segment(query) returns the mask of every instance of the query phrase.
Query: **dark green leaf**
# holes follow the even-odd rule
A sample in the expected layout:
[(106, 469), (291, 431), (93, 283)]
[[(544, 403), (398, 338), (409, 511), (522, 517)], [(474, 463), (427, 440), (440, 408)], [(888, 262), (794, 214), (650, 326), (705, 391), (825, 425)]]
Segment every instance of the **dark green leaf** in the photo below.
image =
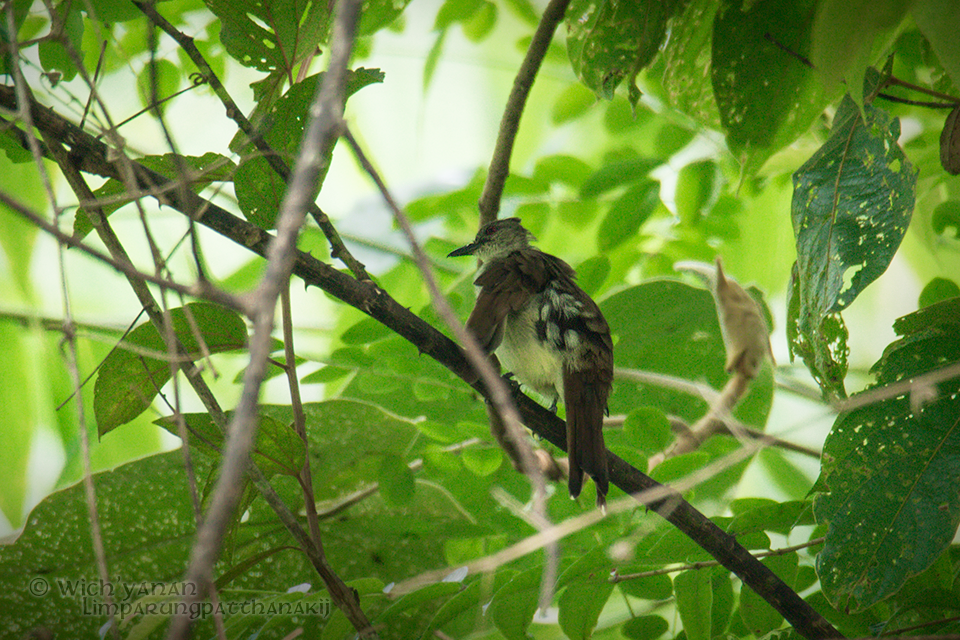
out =
[(593, 2), (574, 0), (567, 11), (567, 48), (574, 71), (584, 84), (602, 98), (612, 99), (615, 89), (625, 77), (634, 76), (652, 60), (666, 36), (666, 24), (681, 3), (671, 0), (639, 0), (630, 3), (609, 1)]
[(810, 39), (816, 4), (815, 0), (768, 0), (747, 5), (735, 0), (723, 0), (715, 18), (712, 45), (712, 82), (722, 123), (727, 133), (728, 143), (748, 173), (756, 170), (775, 152), (805, 132), (822, 112), (827, 101), (818, 72), (785, 53), (785, 48), (797, 56), (809, 56)]
[[(960, 522), (960, 497), (956, 489), (960, 480), (960, 384), (955, 377), (925, 391), (921, 389), (891, 398), (873, 401), (840, 415), (825, 443), (822, 473), (815, 487), (814, 511), (818, 522), (829, 523), (827, 542), (816, 563), (826, 597), (839, 609), (861, 610), (896, 592), (908, 579), (926, 569), (949, 544)], [(960, 361), (960, 299), (953, 298), (930, 306), (899, 319), (894, 327), (901, 338), (886, 348), (882, 359), (873, 367), (878, 379), (877, 389)]]
[[(740, 593), (740, 614), (744, 623), (753, 635), (759, 638), (780, 627), (783, 622), (783, 616), (751, 589), (745, 587)], [(793, 586), (797, 573), (798, 555), (794, 552), (785, 555), (768, 557), (760, 560), (789, 586)]]
[(693, 570), (679, 573), (674, 581), (677, 607), (688, 640), (709, 640), (711, 636), (711, 619), (712, 595), (710, 573), (700, 570)]
[(633, 238), (643, 224), (655, 210), (660, 201), (660, 186), (659, 182), (648, 180), (634, 185), (627, 189), (611, 206), (603, 220), (598, 231), (598, 247), (600, 251), (610, 251)]
[[(839, 108), (830, 137), (817, 153), (794, 174), (795, 189), (792, 204), (792, 218), (797, 241), (796, 316), (793, 301), (789, 315), (816, 360), (826, 362), (827, 345), (840, 335), (835, 331), (832, 336), (825, 335), (824, 320), (844, 309), (872, 282), (884, 272), (897, 250), (908, 226), (915, 201), (916, 173), (898, 145), (899, 121), (873, 106), (865, 106), (866, 123), (851, 98), (846, 97)], [(818, 363), (810, 368), (822, 372), (828, 368)], [(825, 389), (836, 388), (836, 384), (825, 384)]]
[[(136, 417), (148, 408), (159, 391), (170, 377), (170, 366), (165, 358), (168, 350), (162, 337), (150, 323), (141, 325), (130, 332), (122, 344), (107, 357), (99, 371), (94, 390), (94, 405), (98, 431), (101, 436)], [(192, 303), (183, 308), (171, 310), (171, 320), (177, 337), (190, 357), (198, 360), (201, 356), (195, 326), (206, 350), (211, 354), (244, 348), (247, 339), (246, 327), (242, 319), (235, 312), (211, 303)], [(188, 322), (186, 312), (192, 316)]]
[(262, 0), (205, 0), (206, 5), (217, 17), (221, 24), (221, 41), (231, 57), (243, 65), (265, 72), (276, 72), (280, 75), (292, 75), (295, 65), (316, 51), (317, 47), (327, 36), (330, 17), (327, 3), (302, 0), (273, 0), (269, 3)]

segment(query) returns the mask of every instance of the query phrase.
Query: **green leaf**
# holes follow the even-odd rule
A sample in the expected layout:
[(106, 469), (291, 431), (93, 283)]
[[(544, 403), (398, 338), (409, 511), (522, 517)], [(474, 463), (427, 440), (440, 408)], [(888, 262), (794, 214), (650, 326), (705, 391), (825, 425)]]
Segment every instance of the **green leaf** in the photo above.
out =
[(712, 84), (728, 143), (748, 174), (756, 170), (777, 150), (789, 144), (808, 129), (822, 112), (827, 100), (818, 72), (785, 53), (785, 48), (798, 56), (809, 56), (812, 23), (817, 4), (814, 0), (767, 0), (746, 5), (735, 0), (723, 0), (715, 18), (712, 45)]
[[(269, 129), (263, 136), (268, 145), (284, 160), (289, 169), (293, 166), (309, 117), (308, 111), (325, 74), (321, 73), (310, 77), (290, 88), (274, 105), (266, 118), (269, 123)], [(286, 182), (269, 164), (263, 157), (255, 154), (240, 163), (234, 179), (236, 193), (241, 210), (247, 219), (265, 229), (273, 229), (286, 189)], [(347, 98), (367, 85), (383, 82), (384, 74), (378, 70), (359, 68), (350, 73), (347, 82)], [(316, 186), (318, 192), (329, 165), (329, 158), (325, 158), (322, 164), (322, 174)], [(252, 153), (254, 149), (251, 144), (247, 152)]]
[(553, 105), (551, 112), (551, 121), (555, 124), (561, 124), (573, 120), (586, 113), (596, 102), (596, 96), (581, 84), (577, 83), (569, 85), (561, 91)]
[(652, 180), (645, 180), (628, 188), (621, 197), (612, 203), (598, 230), (598, 247), (600, 251), (610, 251), (633, 238), (643, 224), (655, 210), (660, 201), (660, 183)]
[(362, 10), (360, 23), (358, 29), (359, 35), (370, 35), (394, 23), (410, 2), (410, 0), (365, 0)]
[(378, 472), (378, 481), (382, 495), (388, 504), (395, 505), (401, 505), (409, 503), (413, 497), (415, 489), (414, 476), (407, 464), (399, 456), (393, 455), (384, 456)]
[(291, 76), (296, 64), (316, 51), (317, 47), (328, 35), (330, 17), (328, 4), (298, 0), (205, 0), (205, 4), (217, 17), (221, 24), (221, 42), (233, 59), (245, 66), (265, 72)]
[(535, 567), (519, 573), (495, 593), (490, 607), (494, 623), (499, 631), (509, 640), (527, 640), (527, 630), (531, 623), (536, 610), (540, 587), (540, 582), (543, 572), (541, 567)]
[[(305, 447), (303, 440), (297, 435), (290, 422), (283, 422), (266, 415), (261, 415), (258, 423), (256, 440), (253, 451), (253, 459), (268, 479), (277, 474), (297, 476), (304, 465)], [(190, 446), (218, 458), (225, 445), (223, 432), (213, 422), (209, 415), (204, 413), (181, 414), (187, 427)], [(179, 437), (179, 431), (176, 419), (171, 416), (154, 421), (172, 434)], [(233, 412), (227, 412), (228, 419), (232, 419)]]
[(721, 179), (716, 163), (710, 160), (687, 164), (678, 172), (675, 199), (676, 210), (679, 218), (687, 224), (696, 224), (705, 216), (716, 201)]
[(615, 89), (625, 77), (634, 76), (652, 60), (666, 36), (666, 24), (681, 3), (674, 0), (639, 0), (627, 3), (609, 1), (591, 2), (584, 0), (573, 0), (566, 14), (568, 55), (574, 71), (583, 83), (601, 98), (612, 99)]
[(811, 59), (813, 66), (822, 75), (823, 81), (830, 88), (842, 80), (846, 81), (847, 88), (854, 94), (854, 100), (858, 105), (864, 103), (861, 89), (866, 68), (874, 61), (876, 40), (883, 32), (895, 29), (913, 3), (908, 0), (822, 0), (818, 5), (812, 36)]
[[(825, 443), (821, 475), (815, 487), (814, 512), (818, 522), (829, 524), (826, 543), (816, 564), (825, 596), (836, 608), (857, 611), (868, 607), (897, 591), (909, 578), (925, 570), (950, 543), (960, 521), (960, 496), (956, 490), (960, 477), (960, 382), (956, 378), (940, 382), (936, 387), (874, 401), (840, 415)], [(902, 338), (888, 346), (882, 358), (873, 368), (878, 381), (873, 393), (890, 384), (915, 377), (960, 361), (960, 299), (953, 298), (927, 307), (898, 320), (893, 327)]]
[(668, 419), (662, 411), (654, 407), (647, 406), (638, 408), (630, 411), (623, 426), (624, 434), (630, 441), (634, 442), (639, 449), (649, 456), (664, 450), (672, 442), (673, 436)]
[(919, 307), (923, 308), (951, 298), (960, 297), (960, 287), (954, 281), (944, 278), (937, 277), (932, 279), (927, 284), (921, 292), (919, 299)]
[[(600, 307), (617, 339), (616, 346), (617, 366), (630, 369), (653, 370), (691, 380), (702, 380), (719, 390), (730, 376), (724, 371), (725, 353), (712, 295), (707, 291), (672, 280), (654, 280), (622, 291), (603, 300)], [(629, 413), (638, 407), (655, 406), (665, 413), (676, 415), (691, 423), (702, 415), (707, 405), (702, 399), (652, 385), (625, 380), (616, 384), (610, 400), (610, 413)], [(747, 424), (762, 426), (765, 422), (772, 396), (772, 373), (766, 367), (734, 413)]]
[[(159, 391), (170, 377), (170, 367), (165, 358), (168, 352), (165, 342), (152, 324), (147, 323), (139, 326), (130, 332), (122, 344), (107, 357), (99, 371), (94, 390), (94, 406), (98, 430), (101, 436), (136, 417), (148, 408)], [(223, 307), (210, 303), (192, 303), (183, 308), (173, 309), (170, 314), (174, 332), (190, 356), (195, 359), (201, 358), (197, 332), (209, 354), (244, 348), (246, 341), (246, 326), (238, 314)], [(186, 313), (191, 314), (191, 320), (187, 319)]]
[(938, 235), (944, 235), (947, 230), (953, 228), (952, 238), (956, 239), (960, 239), (960, 201), (954, 200), (948, 200), (937, 205), (933, 213), (931, 224), (933, 231)]
[[(668, 575), (662, 574), (639, 578), (635, 578), (618, 583), (619, 589), (628, 595), (645, 600), (665, 600), (673, 595), (673, 584)], [(629, 568), (623, 567), (618, 571), (622, 575), (646, 570), (652, 567), (644, 565)]]
[(584, 181), (580, 189), (580, 198), (585, 199), (592, 199), (620, 186), (647, 179), (648, 174), (656, 167), (661, 164), (662, 160), (654, 158), (635, 157), (617, 160), (603, 166)]
[(538, 160), (533, 172), (533, 180), (545, 182), (547, 184), (562, 184), (578, 190), (586, 179), (590, 176), (593, 171), (592, 167), (579, 158), (567, 155), (553, 155), (544, 157)]
[(712, 85), (703, 79), (711, 77), (711, 60), (713, 21), (720, 4), (715, 0), (690, 0), (682, 6), (682, 15), (671, 23), (671, 35), (663, 50), (664, 67), (663, 86), (666, 99), (669, 104), (693, 118), (706, 128), (719, 129), (721, 125)]
[(623, 624), (620, 630), (623, 635), (631, 640), (654, 640), (660, 637), (669, 630), (669, 624), (663, 617), (655, 615), (646, 615), (632, 618)]
[(590, 258), (579, 264), (576, 269), (578, 285), (591, 296), (595, 296), (600, 290), (610, 272), (611, 267), (609, 259), (603, 255), (598, 255)]
[[(164, 99), (174, 94), (179, 88), (181, 77), (180, 69), (173, 63), (165, 59), (157, 59), (155, 63), (146, 65), (137, 77), (137, 93), (143, 108), (151, 108), (155, 107), (162, 112), (166, 107), (166, 103), (159, 103)], [(154, 93), (154, 81), (156, 90)]]
[(683, 627), (688, 640), (710, 640), (711, 635), (711, 619), (712, 597), (710, 574), (703, 570), (682, 571), (674, 580), (677, 610), (683, 623)]
[(920, 2), (912, 3), (909, 6), (917, 25), (935, 52), (940, 63), (949, 75), (955, 87), (960, 85), (960, 43), (955, 35), (960, 27), (960, 11), (955, 3), (950, 0), (924, 0)]
[(494, 3), (484, 0), (479, 9), (467, 20), (462, 23), (462, 28), (465, 36), (471, 41), (475, 43), (479, 43), (488, 36), (496, 24), (497, 16), (497, 7)]
[[(42, 40), (38, 46), (39, 60), (45, 72), (56, 71), (62, 73), (62, 80), (69, 81), (76, 77), (78, 70), (76, 64), (61, 40), (56, 37)], [(84, 24), (80, 11), (81, 7), (68, 2), (60, 2), (56, 8), (63, 23), (63, 29), (58, 35), (67, 41), (74, 52), (82, 57)]]
[(482, 477), (488, 476), (496, 471), (500, 466), (503, 459), (503, 455), (501, 449), (494, 447), (486, 448), (473, 447), (465, 449), (462, 453), (462, 459), (464, 467), (476, 475)]
[[(49, 496), (34, 509), (23, 532), (14, 544), (0, 547), (0, 624), (8, 635), (20, 637), (41, 626), (53, 625), (62, 633), (74, 638), (95, 637), (104, 620), (83, 610), (103, 601), (103, 591), (82, 592), (81, 588), (98, 589), (100, 584), (90, 533), (90, 522), (83, 486), (79, 484)], [(177, 451), (136, 461), (112, 471), (95, 475), (94, 481), (104, 546), (111, 553), (110, 576), (121, 577), (124, 584), (178, 580), (195, 538), (195, 517), (184, 472), (182, 452)], [(195, 459), (194, 472), (203, 479), (212, 469), (206, 460)], [(150, 514), (151, 524), (131, 535), (134, 524), (145, 512)], [(41, 598), (34, 595), (39, 587), (49, 589)]]
[(884, 272), (897, 250), (909, 224), (915, 201), (916, 173), (897, 142), (900, 132), (899, 121), (883, 111), (869, 105), (865, 107), (866, 121), (861, 118), (860, 111), (847, 96), (838, 110), (830, 138), (794, 175), (794, 194), (791, 209), (797, 244), (796, 317), (791, 307), (790, 317), (795, 319), (797, 332), (810, 343), (824, 343), (826, 337), (822, 326), (826, 318), (843, 310), (872, 282)]
[(602, 610), (614, 589), (614, 584), (607, 579), (606, 573), (599, 573), (583, 579), (579, 579), (567, 585), (558, 600), (558, 621), (559, 625), (568, 638), (578, 638), (587, 639), (591, 638)]
[[(781, 626), (783, 622), (783, 616), (751, 589), (745, 587), (740, 593), (740, 614), (744, 623), (753, 635), (759, 638)], [(768, 567), (790, 587), (794, 584), (798, 568), (798, 554), (794, 552), (780, 556), (772, 556), (761, 560), (762, 564)]]

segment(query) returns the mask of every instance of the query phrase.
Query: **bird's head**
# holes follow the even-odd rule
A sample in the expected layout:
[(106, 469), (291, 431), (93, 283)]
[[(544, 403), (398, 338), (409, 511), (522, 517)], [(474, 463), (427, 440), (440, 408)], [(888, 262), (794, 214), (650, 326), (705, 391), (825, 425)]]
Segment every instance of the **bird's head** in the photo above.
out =
[(467, 255), (473, 255), (482, 261), (507, 255), (512, 252), (528, 247), (530, 240), (535, 239), (532, 234), (521, 225), (519, 218), (514, 217), (492, 221), (480, 228), (473, 242), (457, 249), (448, 254), (448, 258)]

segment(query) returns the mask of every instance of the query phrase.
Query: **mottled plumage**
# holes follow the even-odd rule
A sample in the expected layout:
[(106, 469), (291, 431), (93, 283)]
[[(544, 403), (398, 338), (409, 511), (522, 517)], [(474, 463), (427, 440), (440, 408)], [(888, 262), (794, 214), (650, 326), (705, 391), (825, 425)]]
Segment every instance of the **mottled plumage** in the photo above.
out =
[(474, 242), (453, 252), (450, 256), (475, 255), (481, 262), (475, 283), (478, 292), (476, 305), (466, 324), (486, 351), (496, 353), (502, 365), (523, 384), (554, 402), (562, 398), (566, 407), (567, 449), (569, 457), (569, 490), (572, 497), (579, 496), (585, 472), (593, 478), (598, 487), (598, 503), (603, 504), (608, 488), (608, 474), (602, 424), (613, 379), (612, 342), (608, 326), (595, 302), (576, 284), (574, 270), (560, 259), (529, 246), (532, 236), (516, 218), (494, 221), (480, 229)]

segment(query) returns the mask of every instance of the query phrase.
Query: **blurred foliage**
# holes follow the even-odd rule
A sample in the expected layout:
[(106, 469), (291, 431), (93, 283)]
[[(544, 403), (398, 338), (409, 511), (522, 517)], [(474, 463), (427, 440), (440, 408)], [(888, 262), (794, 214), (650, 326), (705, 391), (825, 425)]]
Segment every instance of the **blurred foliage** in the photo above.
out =
[[(652, 372), (719, 389), (727, 382), (722, 340), (710, 293), (673, 271), (675, 261), (722, 259), (729, 274), (759, 287), (767, 312), (786, 326), (774, 334), (780, 362), (764, 369), (734, 413), (748, 428), (786, 431), (805, 410), (837, 412), (815, 484), (802, 454), (775, 446), (715, 471), (741, 444), (729, 435), (714, 436), (695, 452), (667, 460), (650, 472), (659, 480), (680, 484), (709, 466), (710, 476), (686, 487), (683, 494), (746, 547), (756, 551), (811, 542), (763, 561), (846, 635), (856, 637), (916, 628), (938, 635), (958, 632), (960, 549), (952, 543), (960, 518), (960, 386), (960, 287), (960, 178), (951, 175), (955, 119), (946, 118), (960, 94), (960, 16), (951, 0), (688, 0), (572, 1), (525, 111), (501, 213), (520, 216), (542, 248), (570, 262), (611, 323), (617, 367)], [(299, 329), (296, 373), (315, 401), (306, 402), (307, 442), (295, 436), (290, 405), (263, 405), (254, 457), (294, 513), (304, 506), (295, 471), (309, 458), (326, 554), (384, 638), (661, 638), (760, 637), (783, 630), (783, 618), (722, 567), (656, 570), (710, 559), (696, 544), (641, 507), (616, 513), (562, 539), (557, 589), (547, 620), (535, 619), (544, 554), (531, 553), (480, 576), (454, 572), (459, 566), (510, 547), (535, 531), (505, 500), (530, 503), (530, 483), (512, 469), (489, 432), (483, 400), (459, 378), (360, 311), (309, 291), (307, 305), (316, 325)], [(168, 616), (145, 616), (147, 604), (168, 601), (189, 560), (196, 527), (181, 452), (155, 453), (179, 429), (172, 410), (177, 400), (161, 334), (129, 313), (130, 297), (106, 267), (68, 252), (62, 274), (46, 236), (0, 203), (0, 411), (5, 441), (0, 453), (0, 512), (20, 536), (0, 550), (0, 636), (20, 638), (44, 626), (67, 638), (110, 632), (85, 606), (103, 603), (103, 593), (70, 591), (74, 585), (98, 586), (82, 473), (81, 429), (90, 434), (97, 505), (110, 576), (122, 585), (153, 584), (152, 591), (120, 600), (132, 609), (119, 623), (121, 637), (161, 637)], [(113, 129), (121, 95), (85, 85), (125, 87), (148, 109), (136, 119), (153, 124), (178, 106), (176, 93), (199, 69), (128, 0), (49, 3), (15, 0), (0, 4), (0, 83), (11, 88), (19, 66), (37, 100), (150, 168), (266, 228), (272, 227), (286, 185), (244, 135), (195, 156), (156, 151), (144, 128)], [(320, 76), (312, 63), (330, 50), (332, 4), (290, 0), (165, 0), (155, 8), (194, 43), (216, 75), (249, 84), (246, 116), (285, 162), (292, 165)], [(413, 100), (460, 91), (437, 69), (473, 50), (482, 66), (516, 68), (539, 20), (540, 6), (525, 0), (452, 0), (408, 7), (408, 0), (366, 0), (351, 78), (351, 105), (393, 77), (376, 45), (429, 11), (421, 81), (401, 87)], [(132, 193), (112, 177), (91, 186), (138, 266), (190, 283), (211, 261), (224, 288), (240, 294), (254, 286), (264, 263)], [(324, 601), (323, 585), (261, 497), (248, 485), (216, 571), (222, 601), (308, 608)], [(472, 269), (444, 256), (473, 237), (488, 159), (477, 157), (452, 184), (447, 175), (405, 199), (405, 211), (424, 233), (440, 286), (462, 319), (473, 305)], [(641, 470), (709, 407), (705, 397), (621, 376), (610, 399), (609, 448)], [(89, 202), (70, 201), (52, 164), (38, 165), (20, 140), (27, 130), (12, 107), (0, 112), (0, 192), (93, 244)], [(235, 401), (247, 328), (239, 316), (207, 302), (178, 301), (167, 295), (177, 337), (199, 360), (226, 409)], [(407, 251), (384, 249), (385, 224), (364, 218), (350, 228), (357, 243), (388, 257), (373, 275), (382, 290), (446, 333)], [(353, 632), (342, 612), (227, 616), (226, 636), (344, 638)], [(224, 439), (207, 414), (183, 414), (202, 506), (209, 500)], [(868, 309), (893, 263), (920, 283), (912, 293), (891, 284), (911, 311), (894, 322), (892, 343)], [(111, 309), (76, 303), (87, 322), (64, 328), (59, 293), (78, 282), (109, 292)], [(62, 453), (57, 490), (27, 512), (39, 492), (30, 469), (52, 439)], [(549, 487), (548, 514), (558, 523), (590, 509), (592, 496), (573, 503), (561, 483)], [(76, 335), (80, 375), (97, 374), (76, 405), (73, 379), (60, 338)], [(445, 566), (451, 577), (398, 597), (390, 585)], [(205, 107), (202, 117), (230, 122), (206, 81), (188, 90)], [(495, 115), (508, 89), (477, 81), (476, 99)], [(326, 261), (331, 252), (316, 229), (306, 229), (299, 247)], [(276, 345), (270, 385), (284, 383), (285, 357)], [(869, 373), (854, 343), (875, 344)], [(387, 122), (399, 105), (381, 100), (373, 108)], [(199, 638), (215, 635), (209, 617), (195, 628)], [(59, 202), (54, 207), (44, 186), (48, 174)], [(342, 212), (330, 212), (336, 225), (356, 222)]]

